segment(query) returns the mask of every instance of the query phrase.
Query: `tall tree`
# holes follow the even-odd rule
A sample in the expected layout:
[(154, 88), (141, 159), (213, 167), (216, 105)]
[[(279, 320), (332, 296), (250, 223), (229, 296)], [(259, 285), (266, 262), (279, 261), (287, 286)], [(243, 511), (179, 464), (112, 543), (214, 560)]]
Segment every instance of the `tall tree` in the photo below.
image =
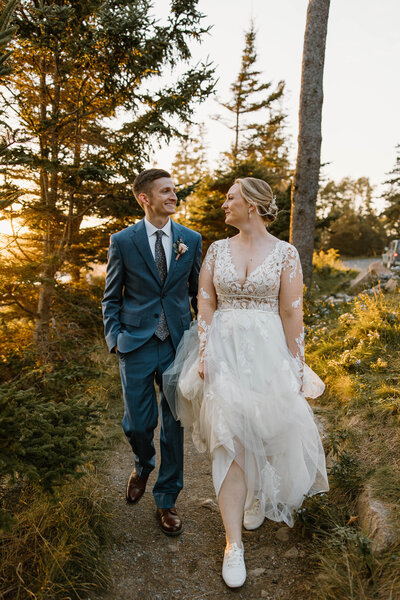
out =
[[(203, 251), (205, 252), (210, 244), (216, 240), (225, 238), (229, 235), (235, 235), (235, 229), (226, 224), (224, 212), (221, 207), (225, 199), (227, 191), (236, 178), (246, 177), (250, 176), (271, 181), (273, 176), (268, 168), (263, 164), (254, 160), (241, 162), (235, 167), (222, 171), (218, 171), (202, 179), (201, 183), (185, 202), (185, 210), (180, 213), (180, 221), (184, 224), (195, 229), (201, 233), (203, 238)], [(269, 227), (269, 231), (281, 239), (288, 240), (289, 232), (290, 204), (290, 183), (285, 186), (276, 187), (277, 204), (280, 210), (277, 220)]]
[(15, 27), (10, 26), (10, 22), (13, 16), (15, 10), (20, 0), (8, 0), (0, 14), (0, 79), (11, 72), (11, 66), (6, 63), (12, 52), (6, 49), (12, 40), (12, 36), (15, 31)]
[(175, 184), (186, 187), (194, 183), (204, 176), (205, 176), (208, 170), (208, 165), (205, 136), (206, 132), (204, 123), (200, 123), (196, 128), (191, 124), (187, 125), (184, 136), (180, 142), (179, 148), (173, 161), (171, 171)]
[(313, 255), (316, 205), (319, 181), (321, 146), (321, 129), (323, 94), (323, 76), (326, 40), (330, 0), (309, 0), (303, 50), (302, 76), (300, 100), (298, 148), (297, 160), (292, 187), (292, 207), (290, 231), (290, 240), (298, 249), (303, 268), (306, 287), (310, 289), (312, 274), (312, 259)]
[(284, 126), (285, 124), (286, 116), (280, 108), (274, 110), (271, 106), (269, 117), (265, 122), (252, 124), (248, 129), (250, 134), (246, 136), (243, 153), (245, 160), (256, 161), (264, 166), (269, 172), (269, 183), (282, 189), (286, 189), (291, 175), (288, 143)]
[[(0, 83), (5, 76), (11, 73), (10, 58), (12, 52), (9, 48), (10, 43), (16, 30), (15, 26), (11, 26), (11, 21), (19, 0), (8, 0), (0, 14)], [(14, 138), (12, 128), (9, 123), (1, 120), (2, 130), (0, 140), (0, 155), (2, 155), (13, 142)], [(0, 208), (7, 208), (18, 198), (18, 194), (13, 190), (11, 190), (0, 198)], [(0, 108), (0, 114), (2, 117), (4, 113), (3, 108)]]
[(390, 236), (400, 238), (400, 143), (397, 147), (397, 153), (395, 165), (391, 172), (389, 174), (389, 179), (385, 182), (386, 186), (386, 190), (383, 196), (386, 202), (386, 206), (383, 214), (385, 215), (387, 229)]
[[(229, 102), (221, 103), (231, 114), (234, 120), (227, 125), (234, 131), (234, 140), (231, 150), (227, 155), (234, 167), (241, 159), (250, 157), (246, 151), (248, 139), (242, 139), (242, 132), (250, 133), (254, 148), (254, 138), (251, 134), (253, 129), (261, 143), (259, 124), (243, 124), (243, 117), (247, 115), (253, 115), (263, 109), (273, 109), (277, 100), (282, 97), (284, 90), (284, 81), (279, 82), (275, 90), (265, 96), (265, 92), (271, 88), (272, 82), (260, 82), (261, 72), (256, 69), (257, 55), (255, 44), (256, 40), (256, 31), (252, 22), (250, 28), (245, 35), (245, 45), (242, 56), (241, 68), (236, 80), (231, 86), (232, 98)], [(271, 116), (277, 125), (276, 115)], [(263, 129), (264, 137), (268, 130)], [(272, 131), (270, 127), (269, 134)]]
[(342, 255), (351, 256), (376, 255), (381, 252), (385, 244), (385, 234), (382, 218), (377, 215), (373, 207), (373, 189), (368, 178), (362, 177), (355, 180), (347, 177), (338, 182), (330, 181), (320, 187), (317, 204), (316, 239), (316, 244), (323, 249), (336, 248)]
[(163, 26), (152, 16), (150, 0), (67, 0), (61, 4), (50, 0), (34, 3), (25, 0), (17, 11), (18, 34), (14, 46), (14, 72), (6, 78), (2, 96), (4, 104), (17, 115), (22, 143), (9, 149), (3, 159), (3, 173), (7, 173), (3, 193), (19, 187), (25, 193), (19, 200), (19, 216), (31, 229), (34, 243), (40, 251), (37, 315), (35, 325), (36, 347), (47, 350), (51, 326), (51, 309), (54, 287), (62, 269), (69, 262), (79, 265), (83, 262), (82, 225), (84, 217), (125, 217), (139, 214), (131, 189), (132, 180), (147, 158), (155, 139), (168, 140), (179, 133), (175, 123), (189, 121), (195, 104), (203, 100), (214, 88), (211, 65), (189, 66), (176, 83), (162, 86), (159, 82), (165, 68), (174, 67), (181, 61), (188, 62), (191, 56), (188, 44), (191, 39), (199, 39), (208, 30), (201, 25), (202, 16), (197, 9), (197, 0), (172, 0), (170, 15)]

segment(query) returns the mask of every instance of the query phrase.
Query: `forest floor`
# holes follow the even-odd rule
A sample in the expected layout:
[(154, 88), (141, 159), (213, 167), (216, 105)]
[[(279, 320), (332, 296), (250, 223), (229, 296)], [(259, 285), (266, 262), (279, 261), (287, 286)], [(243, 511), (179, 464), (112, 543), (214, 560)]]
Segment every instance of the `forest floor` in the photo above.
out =
[[(292, 529), (283, 524), (265, 521), (262, 527), (252, 532), (244, 530), (243, 537), (248, 576), (245, 585), (237, 591), (226, 587), (221, 577), (221, 572), (224, 546), (224, 532), (212, 484), (210, 463), (207, 455), (197, 453), (188, 432), (185, 444), (185, 471), (184, 488), (178, 499), (177, 509), (184, 522), (184, 532), (178, 537), (168, 537), (160, 530), (155, 514), (155, 506), (151, 490), (156, 478), (157, 467), (150, 477), (146, 492), (138, 505), (128, 505), (125, 501), (125, 489), (127, 480), (132, 468), (132, 456), (127, 443), (122, 439), (111, 453), (103, 480), (111, 511), (110, 528), (113, 533), (113, 541), (105, 556), (111, 575), (110, 587), (100, 595), (97, 591), (87, 596), (86, 600), (216, 600), (230, 597), (246, 600), (260, 599), (305, 600), (316, 598), (310, 589), (313, 583), (312, 564), (310, 558), (312, 541), (302, 538), (299, 524)], [(160, 436), (157, 430), (155, 440)]]

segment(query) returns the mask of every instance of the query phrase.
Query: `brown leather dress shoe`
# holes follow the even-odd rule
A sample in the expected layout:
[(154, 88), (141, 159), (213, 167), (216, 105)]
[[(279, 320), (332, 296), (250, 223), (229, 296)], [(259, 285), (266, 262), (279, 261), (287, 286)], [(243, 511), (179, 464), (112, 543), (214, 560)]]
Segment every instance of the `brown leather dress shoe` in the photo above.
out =
[(167, 535), (172, 536), (176, 536), (180, 534), (183, 530), (183, 526), (182, 521), (178, 515), (175, 508), (162, 509), (158, 508), (157, 511), (157, 515), (162, 531)]
[(134, 503), (138, 502), (143, 495), (145, 491), (148, 477), (139, 477), (134, 469), (129, 478), (126, 491), (126, 499), (128, 503)]

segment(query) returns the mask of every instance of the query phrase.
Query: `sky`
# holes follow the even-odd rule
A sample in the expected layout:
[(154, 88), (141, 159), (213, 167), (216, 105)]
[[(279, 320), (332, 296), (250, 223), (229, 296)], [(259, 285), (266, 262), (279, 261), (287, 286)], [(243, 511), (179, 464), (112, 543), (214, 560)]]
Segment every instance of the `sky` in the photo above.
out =
[[(328, 28), (324, 76), (324, 96), (322, 130), (322, 158), (324, 178), (339, 180), (344, 177), (369, 177), (372, 185), (381, 186), (395, 163), (396, 145), (400, 143), (400, 0), (331, 0)], [(225, 101), (230, 98), (229, 88), (239, 71), (244, 43), (244, 34), (253, 18), (257, 34), (258, 67), (267, 81), (277, 82), (282, 79), (287, 83), (283, 107), (288, 115), (287, 130), (291, 140), (291, 156), (294, 165), (297, 150), (298, 116), (303, 45), (308, 0), (199, 0), (198, 7), (206, 16), (203, 22), (213, 27), (200, 45), (193, 46), (193, 56), (195, 60), (208, 58), (215, 64), (218, 81), (216, 89), (218, 99)], [(207, 128), (208, 156), (211, 169), (217, 165), (220, 153), (229, 148), (233, 134), (223, 125), (211, 119), (211, 115), (224, 112), (213, 96), (196, 110), (195, 120), (205, 122)], [(173, 143), (156, 151), (151, 164), (170, 169), (178, 143)], [(156, 0), (154, 5), (163, 17), (168, 10), (168, 1)]]
[[(331, 0), (327, 38), (324, 78), (324, 97), (322, 127), (322, 158), (324, 179), (339, 180), (344, 177), (369, 177), (372, 184), (376, 186), (375, 197), (379, 196), (388, 173), (395, 165), (396, 145), (400, 143), (400, 0)], [(199, 9), (205, 16), (203, 23), (213, 28), (200, 44), (192, 44), (193, 62), (209, 59), (214, 63), (218, 80), (215, 95), (197, 108), (194, 117), (197, 122), (205, 122), (207, 129), (207, 152), (211, 171), (219, 165), (219, 155), (230, 147), (233, 134), (224, 125), (213, 120), (211, 116), (225, 111), (217, 104), (217, 98), (226, 102), (230, 97), (230, 85), (235, 79), (240, 68), (245, 33), (253, 18), (257, 34), (258, 67), (267, 81), (277, 82), (283, 79), (287, 83), (283, 107), (288, 116), (287, 131), (291, 141), (291, 159), (294, 166), (297, 150), (298, 116), (303, 45), (308, 0), (198, 0)], [(173, 142), (156, 151), (149, 166), (171, 167), (179, 142)], [(154, 0), (154, 13), (162, 20), (168, 16), (170, 0)], [(0, 232), (9, 230), (8, 222), (0, 222)], [(383, 209), (383, 201), (376, 200), (377, 210)]]

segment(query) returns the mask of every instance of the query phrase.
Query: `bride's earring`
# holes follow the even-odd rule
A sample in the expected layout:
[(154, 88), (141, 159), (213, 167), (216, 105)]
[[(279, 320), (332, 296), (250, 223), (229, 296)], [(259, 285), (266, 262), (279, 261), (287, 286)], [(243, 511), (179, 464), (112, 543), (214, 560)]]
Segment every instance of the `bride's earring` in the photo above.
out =
[(249, 220), (250, 219), (252, 218), (252, 213), (251, 209), (248, 209)]

